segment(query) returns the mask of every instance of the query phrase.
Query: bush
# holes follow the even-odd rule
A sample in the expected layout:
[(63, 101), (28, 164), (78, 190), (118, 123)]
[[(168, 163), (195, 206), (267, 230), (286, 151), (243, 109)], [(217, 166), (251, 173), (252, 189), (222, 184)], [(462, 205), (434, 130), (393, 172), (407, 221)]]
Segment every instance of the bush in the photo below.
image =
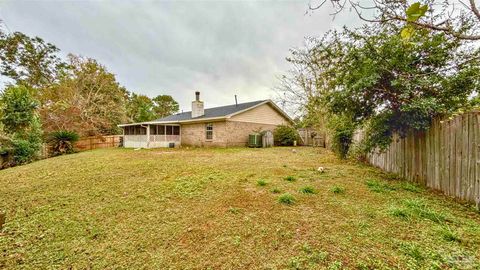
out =
[(78, 141), (79, 137), (79, 135), (75, 132), (73, 131), (61, 130), (60, 131), (56, 131), (51, 133), (48, 138), (48, 142), (52, 150), (52, 155), (56, 156), (59, 155), (65, 154), (69, 154), (74, 152), (74, 143)]
[(33, 131), (26, 136), (20, 136), (16, 134), (12, 137), (6, 135), (2, 135), (0, 142), (0, 156), (1, 161), (0, 168), (5, 168), (28, 163), (36, 159), (37, 159), (41, 145), (40, 134)]
[(293, 176), (289, 175), (290, 176), (287, 176), (283, 179), (290, 182), (292, 182), (296, 181), (296, 178)]
[(13, 160), (14, 158), (15, 165), (24, 164), (29, 162), (33, 160), (37, 153), (39, 149), (29, 141), (21, 139), (17, 139), (19, 140), (14, 140), (12, 141), (13, 149)]
[(274, 131), (274, 136), (275, 144), (277, 145), (286, 146), (290, 146), (294, 145), (294, 141), (298, 141), (299, 140), (299, 136), (297, 131), (294, 127), (282, 125), (279, 125)]
[(32, 90), (23, 86), (8, 86), (0, 96), (0, 153), (2, 161), (1, 167), (3, 168), (27, 163), (35, 160), (38, 156), (41, 145), (41, 124), (36, 109), (38, 103), (34, 98), (32, 94)]
[(333, 115), (329, 120), (328, 125), (332, 138), (332, 149), (339, 157), (343, 159), (347, 157), (356, 127), (356, 124), (349, 117), (341, 115)]

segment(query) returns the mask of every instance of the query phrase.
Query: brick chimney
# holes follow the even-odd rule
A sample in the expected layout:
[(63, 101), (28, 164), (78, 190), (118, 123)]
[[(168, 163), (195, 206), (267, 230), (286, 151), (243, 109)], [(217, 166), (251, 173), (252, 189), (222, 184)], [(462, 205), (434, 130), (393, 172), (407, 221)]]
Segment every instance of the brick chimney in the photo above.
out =
[(192, 111), (191, 113), (193, 118), (199, 117), (204, 115), (204, 104), (201, 100), (200, 102), (200, 92), (198, 91), (195, 92), (196, 97), (195, 101), (192, 102)]

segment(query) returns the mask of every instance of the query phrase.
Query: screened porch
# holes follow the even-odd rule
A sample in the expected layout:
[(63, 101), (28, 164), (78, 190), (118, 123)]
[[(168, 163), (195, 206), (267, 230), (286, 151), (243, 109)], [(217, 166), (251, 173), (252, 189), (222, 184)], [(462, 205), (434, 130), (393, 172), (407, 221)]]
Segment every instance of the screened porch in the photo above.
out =
[(123, 126), (124, 147), (131, 148), (148, 148), (171, 147), (176, 147), (180, 145), (181, 140), (180, 129), (180, 125), (176, 124), (163, 125), (157, 124), (132, 124)]

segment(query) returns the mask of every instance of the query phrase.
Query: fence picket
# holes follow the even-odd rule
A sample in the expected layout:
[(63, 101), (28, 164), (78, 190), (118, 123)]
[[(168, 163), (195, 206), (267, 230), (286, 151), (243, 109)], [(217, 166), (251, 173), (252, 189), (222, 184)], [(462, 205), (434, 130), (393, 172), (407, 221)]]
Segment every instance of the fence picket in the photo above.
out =
[(480, 202), (480, 112), (471, 112), (442, 121), (435, 119), (432, 123), (430, 129), (425, 132), (409, 132), (405, 138), (401, 138), (395, 133), (391, 145), (383, 152), (374, 151), (368, 155), (368, 159), (371, 164), (389, 172), (394, 172), (410, 181), (419, 183), (432, 188), (443, 191), (447, 195), (471, 202)]

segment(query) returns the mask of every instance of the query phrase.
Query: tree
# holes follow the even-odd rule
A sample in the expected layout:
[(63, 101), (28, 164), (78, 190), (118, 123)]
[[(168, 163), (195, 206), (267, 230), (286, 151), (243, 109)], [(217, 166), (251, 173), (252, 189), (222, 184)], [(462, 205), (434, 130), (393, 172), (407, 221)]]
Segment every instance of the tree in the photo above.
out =
[(32, 97), (32, 90), (24, 86), (9, 86), (4, 91), (1, 97), (1, 110), (0, 119), (4, 129), (10, 133), (14, 133), (26, 131), (29, 128), (36, 117), (35, 113), (39, 103)]
[(330, 48), (337, 53), (338, 63), (330, 68), (335, 74), (331, 80), (331, 90), (326, 96), (326, 105), (332, 113), (348, 115), (357, 123), (368, 123), (371, 127), (367, 133), (367, 151), (379, 146), (383, 148), (390, 143), (392, 134), (396, 132), (403, 136), (410, 130), (427, 130), (434, 117), (450, 114), (469, 105), (469, 97), (476, 95), (480, 85), (479, 49), (465, 49), (464, 43), (457, 39), (450, 39), (443, 33), (433, 33), (425, 29), (418, 30), (409, 42), (405, 42), (400, 36), (394, 34), (399, 30), (395, 27), (385, 27), (379, 32), (378, 28), (366, 27), (360, 32), (344, 30), (343, 39), (337, 38), (335, 45)]
[(24, 86), (8, 86), (0, 96), (0, 121), (2, 129), (0, 132), (0, 153), (5, 164), (1, 164), (1, 167), (12, 166), (29, 162), (36, 158), (41, 146), (41, 131), (39, 118), (36, 110), (38, 103), (34, 98), (32, 92), (34, 91)]
[(140, 95), (132, 93), (129, 97), (127, 104), (127, 115), (129, 119), (134, 122), (144, 122), (154, 120), (156, 117), (154, 109), (154, 102), (148, 97), (144, 95)]
[(404, 136), (410, 130), (427, 130), (434, 117), (451, 114), (468, 107), (477, 100), (480, 83), (480, 51), (465, 40), (452, 37), (442, 32), (437, 32), (426, 29), (416, 29), (408, 40), (399, 35), (403, 26), (392, 24), (376, 24), (354, 31), (345, 29), (341, 32), (331, 32), (320, 39), (309, 39), (308, 48), (295, 50), (289, 59), (298, 71), (289, 82), (292, 86), (292, 99), (298, 92), (306, 97), (305, 108), (307, 117), (316, 114), (323, 114), (334, 139), (338, 138), (337, 144), (341, 156), (345, 156), (354, 131), (350, 127), (366, 126), (367, 136), (362, 150), (369, 151), (377, 147), (385, 148), (390, 142), (394, 132)]
[(120, 86), (116, 80), (113, 74), (108, 72), (106, 68), (93, 59), (69, 55), (69, 63), (71, 69), (60, 77), (59, 82), (45, 88), (39, 95), (41, 103), (40, 111), (45, 131), (50, 132), (60, 130), (68, 130), (77, 132), (80, 136), (100, 134), (112, 134), (118, 131), (117, 125), (127, 121), (125, 105), (125, 101), (127, 93), (126, 89)]
[(38, 37), (31, 37), (19, 32), (15, 32), (10, 35), (0, 30), (0, 74), (15, 80), (16, 84), (29, 86), (35, 88), (39, 88), (50, 85), (56, 81), (60, 72), (67, 67), (58, 55), (59, 48), (45, 41)]
[[(480, 12), (474, 0), (468, 0), (468, 4), (460, 0), (426, 0), (410, 4), (406, 1), (375, 0), (371, 1), (347, 0), (342, 1), (334, 0), (330, 0), (335, 10), (333, 14), (337, 14), (346, 9), (350, 9), (356, 12), (359, 18), (369, 23), (374, 23), (389, 24), (396, 23), (399, 25), (413, 26), (419, 29), (426, 29), (434, 32), (441, 33), (460, 39), (467, 40), (480, 40)], [(309, 10), (316, 10), (324, 6), (327, 0), (322, 0), (318, 4), (310, 5)]]
[(158, 95), (157, 97), (153, 98), (153, 101), (155, 105), (154, 107), (154, 111), (156, 115), (157, 118), (162, 118), (173, 114), (178, 112), (179, 110), (179, 105), (177, 101), (173, 99), (173, 97), (169, 95)]
[(144, 95), (140, 95), (133, 93), (131, 93), (128, 98), (127, 105), (127, 114), (131, 121), (136, 122), (143, 122), (150, 121), (170, 115), (178, 112), (179, 107), (178, 102), (173, 99), (170, 95), (160, 95), (152, 99)]

